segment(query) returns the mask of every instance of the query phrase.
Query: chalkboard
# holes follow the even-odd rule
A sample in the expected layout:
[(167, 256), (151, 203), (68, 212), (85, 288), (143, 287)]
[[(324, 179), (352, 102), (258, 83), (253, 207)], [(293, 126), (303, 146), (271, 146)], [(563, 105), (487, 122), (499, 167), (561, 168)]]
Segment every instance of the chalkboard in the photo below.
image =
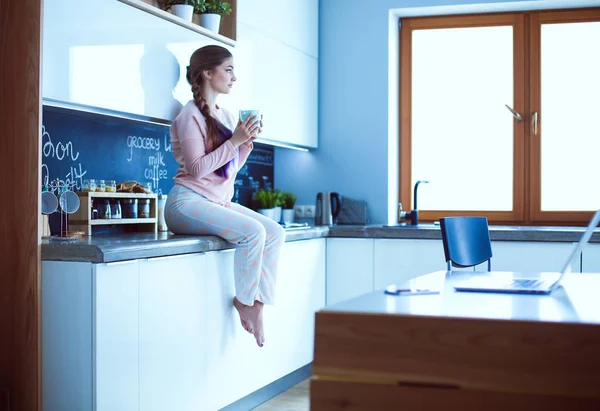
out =
[[(167, 195), (173, 185), (173, 179), (179, 166), (175, 161), (170, 143), (169, 124), (162, 124), (81, 111), (67, 108), (44, 105), (42, 123), (42, 184), (59, 181), (63, 183), (73, 184), (76, 190), (80, 190), (83, 179), (98, 179), (122, 181), (135, 180), (141, 183), (150, 183), (154, 192)], [(259, 188), (273, 188), (274, 182), (273, 170), (274, 162), (274, 147), (262, 144), (256, 144), (245, 166), (237, 174), (233, 201), (251, 207), (252, 193)]]

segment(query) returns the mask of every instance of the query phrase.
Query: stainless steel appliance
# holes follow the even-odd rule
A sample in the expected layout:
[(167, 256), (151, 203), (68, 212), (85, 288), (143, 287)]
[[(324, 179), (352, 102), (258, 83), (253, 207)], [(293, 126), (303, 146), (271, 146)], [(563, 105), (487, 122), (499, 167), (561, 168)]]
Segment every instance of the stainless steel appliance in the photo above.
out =
[(320, 226), (332, 226), (335, 222), (341, 208), (341, 199), (339, 194), (335, 192), (319, 192), (316, 197), (315, 218), (315, 225)]

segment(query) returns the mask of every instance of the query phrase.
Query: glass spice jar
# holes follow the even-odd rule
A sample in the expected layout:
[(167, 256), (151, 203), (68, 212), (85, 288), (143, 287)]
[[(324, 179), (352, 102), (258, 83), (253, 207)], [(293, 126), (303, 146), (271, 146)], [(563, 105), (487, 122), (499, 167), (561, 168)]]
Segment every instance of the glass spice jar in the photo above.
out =
[(99, 192), (105, 192), (106, 186), (105, 180), (98, 180), (96, 186), (96, 191)]
[(109, 199), (104, 199), (99, 201), (97, 205), (98, 219), (111, 219), (111, 208)]
[(111, 218), (114, 219), (121, 219), (122, 217), (122, 210), (121, 203), (119, 199), (114, 199), (110, 201), (111, 213)]
[(113, 192), (113, 193), (117, 191), (116, 182), (115, 180), (106, 180), (106, 186), (105, 191), (108, 192)]
[(82, 180), (82, 191), (87, 192), (95, 192), (96, 190), (96, 183), (94, 179), (86, 179)]
[(138, 218), (138, 200), (136, 199), (123, 199), (122, 202), (122, 212), (123, 218)]
[(150, 218), (150, 199), (140, 199), (138, 203), (138, 218)]

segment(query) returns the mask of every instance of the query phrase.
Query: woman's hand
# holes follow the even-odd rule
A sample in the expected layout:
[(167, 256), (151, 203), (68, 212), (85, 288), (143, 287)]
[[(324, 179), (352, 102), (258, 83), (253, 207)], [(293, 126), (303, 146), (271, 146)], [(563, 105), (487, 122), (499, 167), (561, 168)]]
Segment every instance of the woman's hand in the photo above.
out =
[(248, 141), (252, 141), (258, 137), (255, 135), (261, 131), (262, 124), (262, 120), (258, 120), (255, 116), (248, 116), (243, 122), (239, 121), (230, 140), (236, 149), (240, 145)]
[(256, 133), (246, 142), (246, 144), (250, 143), (258, 138), (257, 134), (261, 133), (262, 132), (263, 124), (263, 120), (262, 122), (263, 116), (261, 113), (261, 118), (259, 121), (259, 126)]

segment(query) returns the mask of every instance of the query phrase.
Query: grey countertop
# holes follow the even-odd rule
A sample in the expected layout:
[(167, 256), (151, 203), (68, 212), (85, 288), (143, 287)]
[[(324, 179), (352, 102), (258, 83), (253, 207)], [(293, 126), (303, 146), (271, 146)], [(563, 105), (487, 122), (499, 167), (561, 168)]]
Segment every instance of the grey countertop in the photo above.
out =
[[(158, 257), (181, 254), (223, 250), (233, 248), (231, 244), (217, 236), (185, 236), (168, 233), (142, 233), (138, 234), (103, 235), (84, 237), (76, 241), (66, 242), (43, 239), (41, 249), (42, 260), (74, 261), (97, 263), (120, 261), (133, 259)], [(422, 239), (441, 239), (441, 235), (439, 225), (423, 224), (418, 226), (386, 226), (380, 225), (352, 226), (314, 227), (306, 229), (287, 231), (286, 241), (295, 241), (326, 237), (343, 238)], [(585, 227), (566, 227), (500, 226), (489, 226), (492, 241), (576, 242), (580, 239)], [(600, 243), (600, 230), (597, 229), (589, 242)]]
[[(328, 237), (376, 238), (415, 239), (441, 239), (441, 233), (439, 225), (427, 223), (414, 226), (407, 225), (387, 226), (383, 225), (351, 226), (335, 226), (330, 228)], [(511, 226), (489, 225), (490, 237), (492, 241), (525, 241), (548, 242), (578, 242), (585, 231), (585, 227), (536, 226)], [(590, 243), (600, 243), (600, 229), (597, 228), (591, 238)]]
[[(223, 250), (233, 248), (232, 244), (217, 236), (186, 236), (163, 232), (149, 233), (85, 236), (73, 241), (42, 240), (41, 251), (42, 260), (69, 261), (100, 263), (183, 254)], [(329, 227), (312, 227), (307, 229), (295, 230), (286, 230), (286, 242), (326, 237), (329, 231)]]

